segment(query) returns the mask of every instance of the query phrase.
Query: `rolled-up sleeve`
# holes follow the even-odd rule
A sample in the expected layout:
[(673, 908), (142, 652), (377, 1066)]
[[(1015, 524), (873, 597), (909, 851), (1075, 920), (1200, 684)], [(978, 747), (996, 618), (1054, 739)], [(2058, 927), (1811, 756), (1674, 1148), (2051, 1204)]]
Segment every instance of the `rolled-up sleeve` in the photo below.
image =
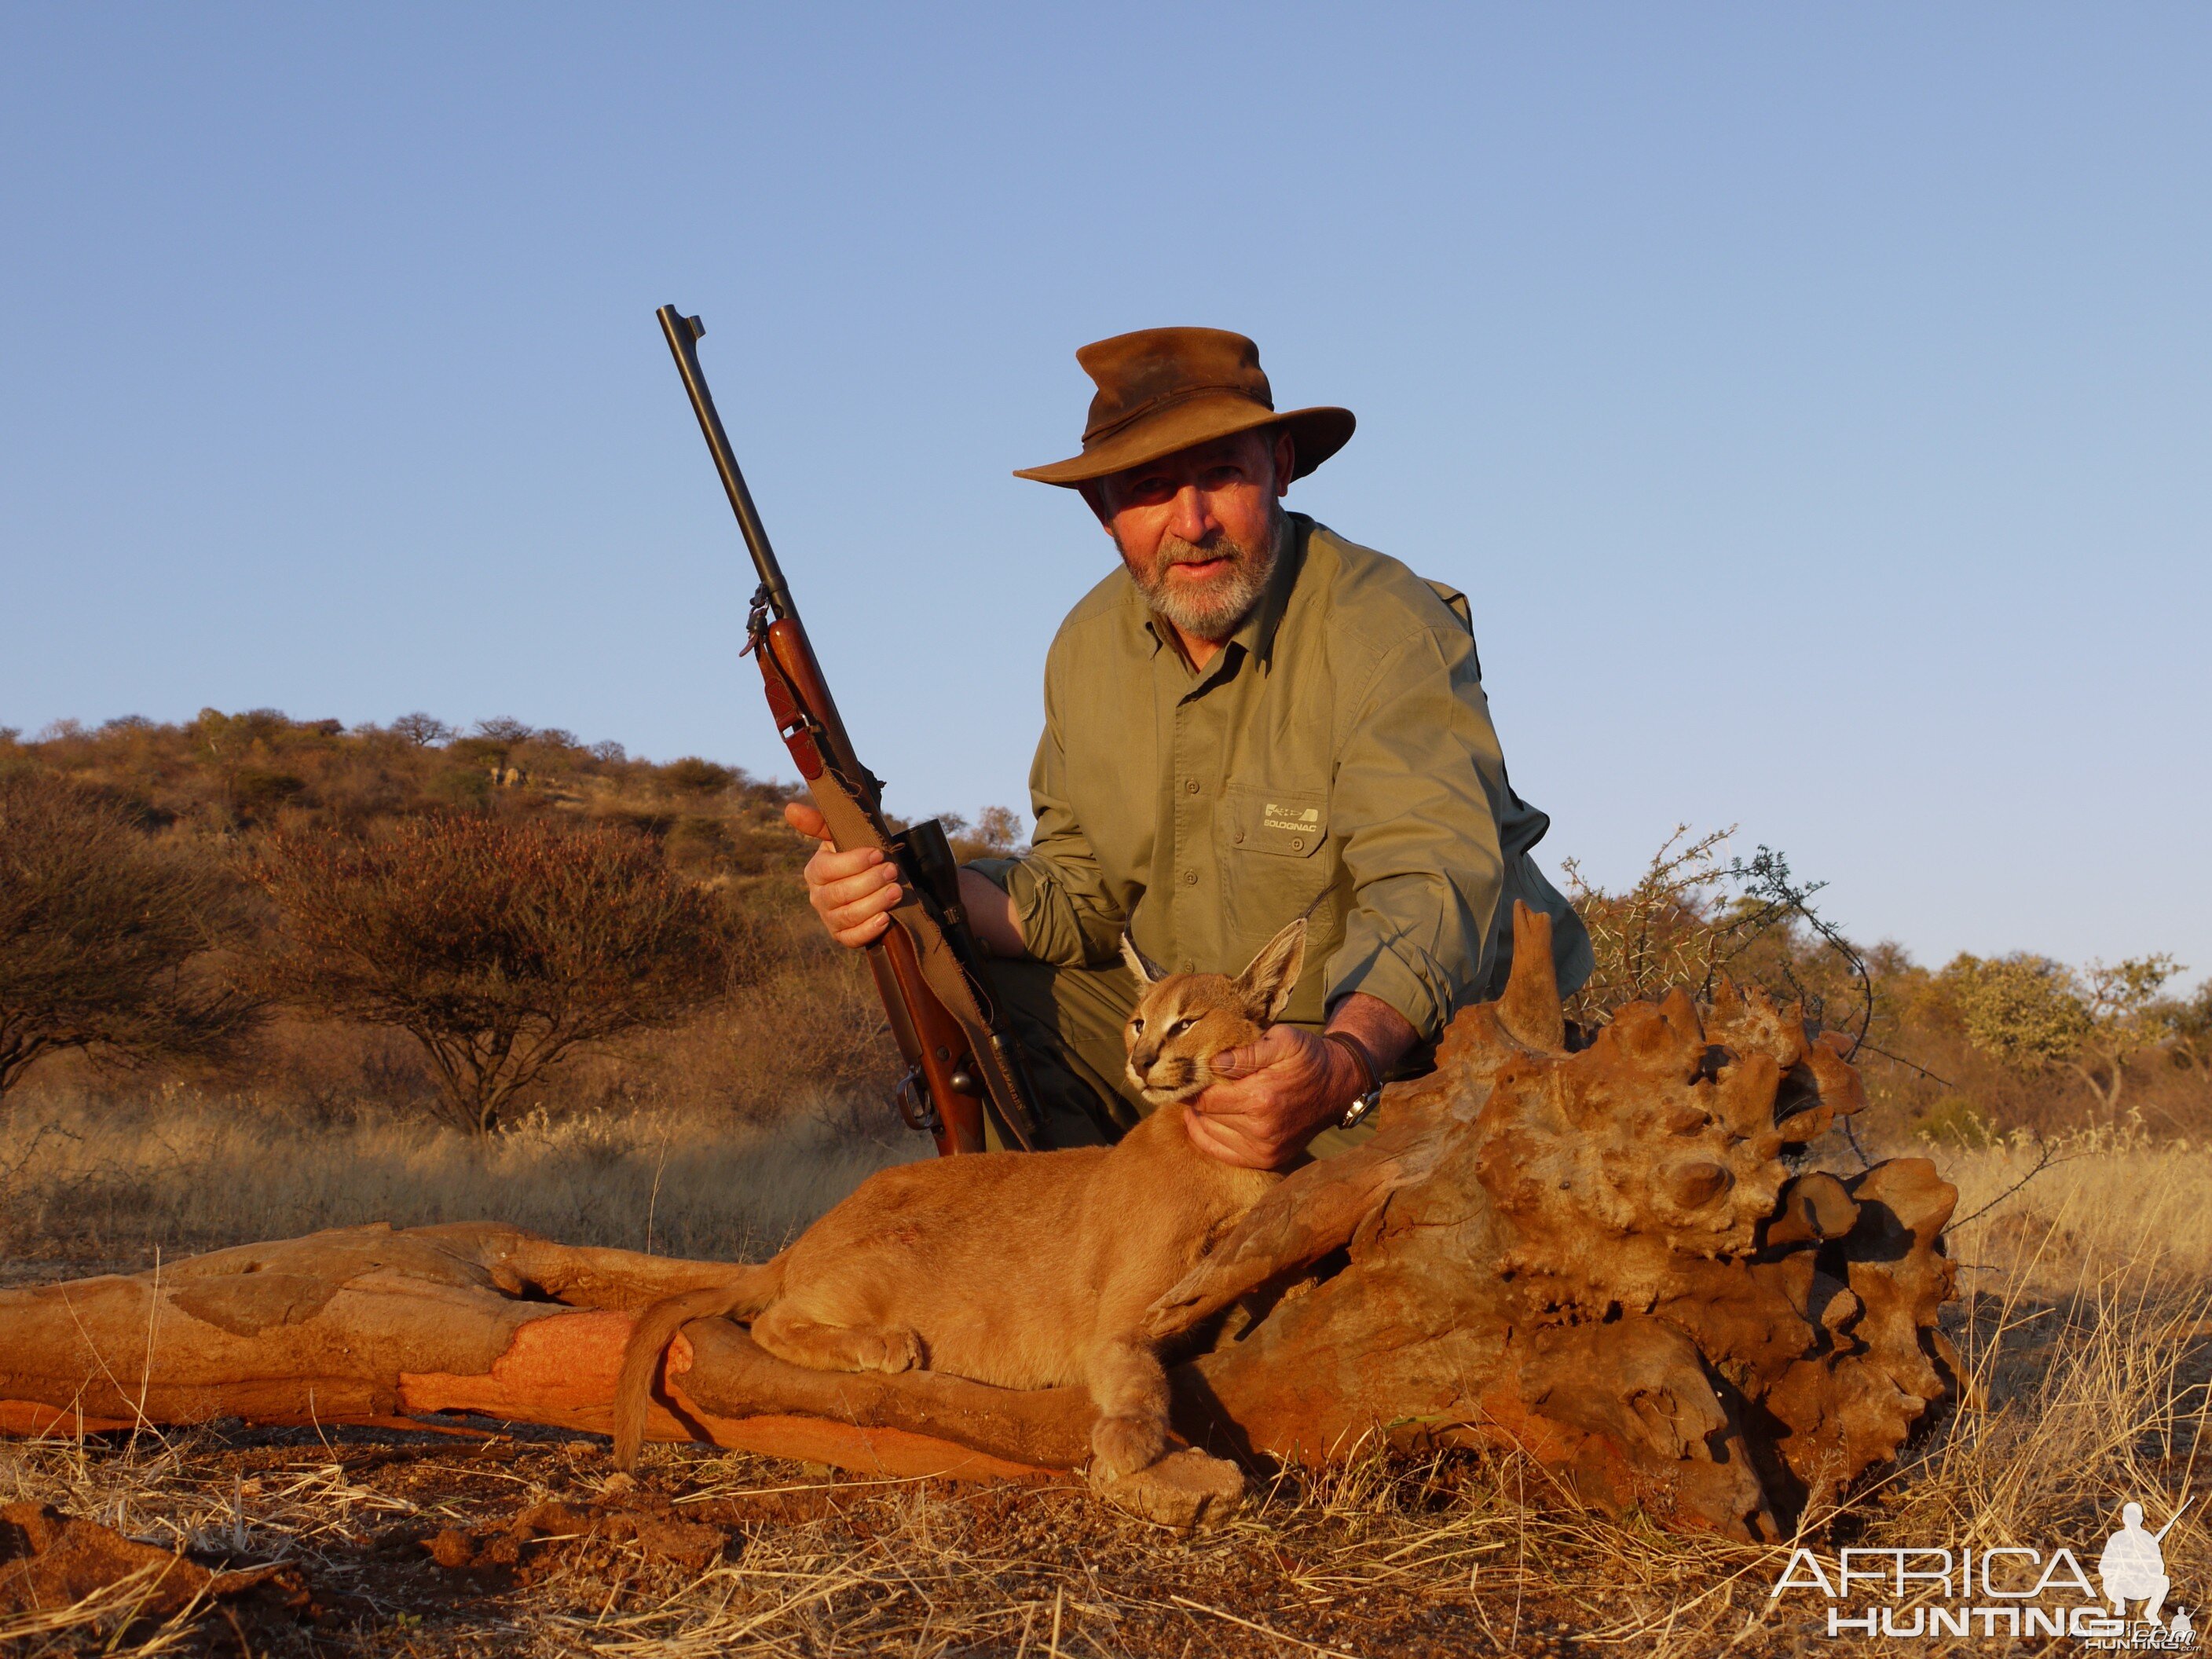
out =
[(1036, 828), (1030, 853), (1019, 859), (981, 859), (970, 866), (1007, 891), (1030, 957), (1065, 967), (1102, 963), (1115, 958), (1126, 920), (1068, 799), (1066, 756), (1050, 676), (1046, 691), (1046, 725), (1031, 768), (1030, 793)]
[(1455, 629), (1427, 627), (1385, 653), (1364, 692), (1341, 707), (1331, 801), (1333, 823), (1346, 831), (1341, 856), (1353, 890), (1342, 943), (1326, 965), (1326, 1005), (1356, 992), (1376, 997), (1403, 1015), (1425, 1041), (1437, 1038), (1453, 1008), (1473, 998), (1486, 973), (1484, 954), (1504, 878), (1498, 819), (1504, 794), (1504, 762), (1481, 686), (1473, 639)]

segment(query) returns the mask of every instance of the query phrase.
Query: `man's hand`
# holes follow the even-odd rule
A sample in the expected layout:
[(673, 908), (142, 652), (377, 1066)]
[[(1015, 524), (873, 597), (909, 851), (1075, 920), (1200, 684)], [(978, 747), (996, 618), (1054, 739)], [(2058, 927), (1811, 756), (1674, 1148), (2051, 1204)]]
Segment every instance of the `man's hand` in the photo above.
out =
[[(803, 871), (810, 901), (835, 941), (854, 949), (875, 943), (890, 926), (889, 915), (906, 897), (896, 867), (880, 849), (871, 848), (842, 854), (833, 848), (823, 815), (811, 805), (789, 801), (784, 810), (787, 822), (793, 830), (823, 842)], [(1024, 936), (1006, 892), (977, 872), (963, 868), (959, 872), (960, 896), (972, 933), (988, 953), (1018, 957), (1024, 953)]]
[[(1223, 1162), (1244, 1168), (1279, 1169), (1294, 1159), (1314, 1135), (1336, 1121), (1367, 1088), (1367, 1073), (1342, 1045), (1301, 1028), (1278, 1024), (1257, 1041), (1216, 1056), (1212, 1067), (1218, 1079), (1188, 1109), (1193, 1145)], [(1398, 1011), (1372, 995), (1353, 992), (1332, 1009), (1328, 1028), (1356, 1039), (1386, 1077), (1416, 1041), (1416, 1030)]]
[(1255, 1042), (1216, 1056), (1212, 1067), (1218, 1079), (1189, 1106), (1190, 1139), (1200, 1150), (1228, 1164), (1256, 1169), (1278, 1169), (1296, 1158), (1313, 1135), (1338, 1118), (1367, 1086), (1362, 1068), (1340, 1046), (1301, 1028), (1278, 1024)]
[(897, 881), (897, 869), (879, 848), (870, 848), (842, 853), (833, 848), (823, 816), (811, 805), (789, 801), (783, 811), (787, 823), (800, 834), (818, 839), (822, 844), (804, 868), (809, 901), (836, 943), (857, 949), (876, 941), (890, 925), (888, 915), (905, 896)]

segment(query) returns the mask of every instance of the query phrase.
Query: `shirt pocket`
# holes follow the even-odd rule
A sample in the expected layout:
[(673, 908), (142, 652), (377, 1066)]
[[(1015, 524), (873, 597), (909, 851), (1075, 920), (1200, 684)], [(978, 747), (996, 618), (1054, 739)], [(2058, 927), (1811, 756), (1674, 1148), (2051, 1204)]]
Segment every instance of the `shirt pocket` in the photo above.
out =
[(1220, 830), (1224, 856), (1255, 855), (1273, 860), (1310, 860), (1328, 840), (1328, 805), (1326, 794), (1316, 792), (1273, 789), (1256, 785), (1233, 785), (1225, 792)]
[[(1312, 908), (1334, 880), (1338, 860), (1322, 853), (1328, 839), (1328, 800), (1325, 793), (1283, 790), (1257, 786), (1234, 786), (1225, 791), (1218, 830), (1224, 909), (1223, 936), (1237, 957), (1231, 972), (1281, 927)], [(1310, 951), (1310, 966), (1319, 962)]]

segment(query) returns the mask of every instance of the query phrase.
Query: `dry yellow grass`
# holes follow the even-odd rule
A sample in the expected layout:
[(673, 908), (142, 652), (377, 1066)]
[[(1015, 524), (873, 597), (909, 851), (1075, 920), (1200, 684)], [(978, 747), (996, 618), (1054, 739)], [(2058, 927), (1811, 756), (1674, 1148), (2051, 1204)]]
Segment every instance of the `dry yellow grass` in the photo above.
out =
[(184, 1093), (142, 1107), (47, 1103), (0, 1117), (0, 1258), (18, 1266), (46, 1260), (131, 1267), (233, 1243), (382, 1220), (400, 1226), (468, 1219), (500, 1219), (568, 1242), (728, 1260), (775, 1248), (877, 1168), (930, 1152), (932, 1143), (901, 1127), (890, 1112), (820, 1101), (771, 1125), (720, 1124), (678, 1112), (590, 1109), (555, 1119), (534, 1117), (506, 1135), (477, 1140), (423, 1120), (369, 1119), (325, 1124), (284, 1115), (245, 1113)]
[[(2212, 1367), (2212, 1150), (2087, 1134), (2057, 1147), (2058, 1160), (2033, 1175), (2040, 1158), (2025, 1147), (1972, 1152), (1947, 1160), (1963, 1196), (1950, 1244), (1963, 1269), (1956, 1339), (1981, 1409), (1960, 1413), (1948, 1431), (1874, 1494), (1885, 1538), (1975, 1546), (2017, 1541), (2072, 1546), (2089, 1567), (2124, 1501), (2142, 1501), (2152, 1528), (2212, 1474), (2212, 1440), (2205, 1437)], [(2212, 1595), (2212, 1560), (2201, 1515), (2192, 1510), (2165, 1544), (2176, 1600), (2197, 1613)]]
[(1955, 1259), (2014, 1277), (2054, 1295), (2085, 1283), (2082, 1274), (2124, 1265), (2149, 1282), (2180, 1288), (2212, 1274), (2212, 1148), (2124, 1134), (2087, 1133), (2047, 1143), (2048, 1162), (2036, 1143), (2022, 1142), (1972, 1151), (1917, 1148), (1917, 1154), (1932, 1157), (1961, 1193), (1948, 1243)]
[[(1514, 1460), (1372, 1458), (1318, 1477), (1285, 1477), (1249, 1515), (1212, 1535), (1180, 1539), (1100, 1509), (1077, 1489), (1016, 1490), (858, 1482), (764, 1460), (678, 1447), (652, 1451), (639, 1490), (610, 1493), (601, 1445), (562, 1436), (480, 1447), (198, 1432), (125, 1444), (0, 1447), (0, 1501), (34, 1498), (132, 1531), (255, 1559), (295, 1559), (335, 1611), (323, 1626), (240, 1614), (253, 1653), (715, 1654), (1286, 1655), (1420, 1656), (1607, 1650), (1641, 1655), (1992, 1652), (2001, 1642), (1827, 1640), (1817, 1594), (1769, 1594), (1789, 1554), (1547, 1509), (1541, 1474)], [(2124, 1500), (2143, 1501), (2155, 1525), (2205, 1479), (2198, 1455), (2212, 1345), (2212, 1152), (2089, 1139), (1952, 1237), (1966, 1292), (1950, 1322), (1984, 1408), (1947, 1413), (1894, 1471), (1803, 1528), (1813, 1547), (2068, 1546), (2089, 1566)], [(900, 1146), (837, 1145), (820, 1126), (730, 1139), (659, 1162), (664, 1122), (539, 1124), (489, 1153), (427, 1131), (225, 1124), (187, 1106), (70, 1142), (19, 1121), (0, 1136), (0, 1170), (88, 1246), (124, 1247), (122, 1259), (374, 1216), (405, 1221), (497, 1213), (567, 1237), (637, 1247), (651, 1211), (657, 1248), (711, 1255), (772, 1242)], [(604, 1540), (547, 1539), (503, 1578), (431, 1566), (423, 1541), (441, 1527), (489, 1533), (544, 1498), (709, 1521), (732, 1538), (720, 1557), (696, 1570)], [(23, 1655), (97, 1650), (122, 1625), (114, 1600), (0, 1632)], [(1935, 1154), (1962, 1189), (1961, 1217), (2002, 1194), (2036, 1163), (2026, 1149)], [(2200, 1503), (2165, 1540), (2175, 1603), (2197, 1612), (2212, 1588)], [(226, 1619), (209, 1613), (118, 1642), (115, 1653), (237, 1651)]]

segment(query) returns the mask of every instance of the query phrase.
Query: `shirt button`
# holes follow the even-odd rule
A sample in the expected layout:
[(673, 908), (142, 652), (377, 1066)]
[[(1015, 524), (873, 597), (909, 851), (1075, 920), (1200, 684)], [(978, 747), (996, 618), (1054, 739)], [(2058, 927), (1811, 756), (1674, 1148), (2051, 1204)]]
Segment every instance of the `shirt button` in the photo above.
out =
[(1305, 845), (1304, 837), (1293, 837), (1291, 845), (1293, 851), (1303, 851)]
[(1242, 844), (1245, 839), (1244, 832), (1241, 828), (1233, 832), (1232, 840), (1235, 844)]
[(1187, 793), (1195, 794), (1200, 792), (1200, 784), (1198, 779), (1193, 778), (1186, 781), (1185, 788)]
[(1199, 879), (1198, 872), (1194, 870), (1186, 870), (1182, 874), (1183, 883), (1187, 885), (1195, 885)]

